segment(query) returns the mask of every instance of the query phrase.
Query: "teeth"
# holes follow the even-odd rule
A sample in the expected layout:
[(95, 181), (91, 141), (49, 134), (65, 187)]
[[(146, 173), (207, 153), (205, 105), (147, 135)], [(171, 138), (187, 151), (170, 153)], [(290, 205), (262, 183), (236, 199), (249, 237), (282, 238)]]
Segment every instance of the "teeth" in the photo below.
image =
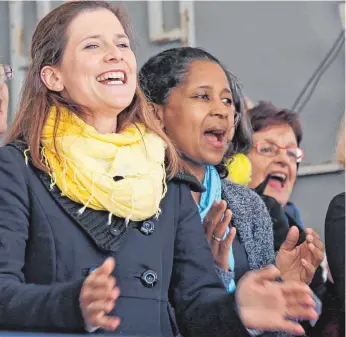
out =
[(112, 84), (110, 85), (117, 84), (123, 84), (123, 82), (121, 81), (114, 80), (112, 81), (108, 81), (107, 84)]
[(109, 79), (113, 79), (117, 81), (110, 81), (113, 82), (120, 82), (119, 84), (123, 83), (125, 78), (125, 74), (124, 73), (119, 71), (120, 72), (108, 72), (96, 78), (98, 82), (104, 81)]
[(284, 182), (287, 178), (288, 177), (284, 174), (280, 173), (273, 173), (271, 174), (273, 177), (277, 177), (283, 180)]
[(224, 134), (224, 131), (220, 130), (209, 130), (205, 132), (209, 132), (215, 134)]

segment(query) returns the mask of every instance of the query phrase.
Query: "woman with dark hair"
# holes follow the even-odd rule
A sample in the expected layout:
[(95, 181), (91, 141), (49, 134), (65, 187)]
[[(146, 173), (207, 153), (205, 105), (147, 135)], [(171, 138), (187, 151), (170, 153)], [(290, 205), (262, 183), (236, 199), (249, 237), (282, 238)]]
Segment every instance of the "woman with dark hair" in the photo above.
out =
[(111, 330), (113, 335), (173, 336), (168, 300), (172, 304), (179, 318), (179, 327), (185, 336), (247, 336), (245, 327), (276, 328), (302, 333), (301, 325), (287, 321), (287, 317), (316, 317), (309, 289), (296, 282), (280, 285), (272, 281), (281, 274), (275, 268), (247, 274), (243, 279), (235, 295), (226, 293), (215, 272), (212, 257), (202, 229), (197, 209), (185, 180), (174, 178), (182, 165), (173, 145), (148, 107), (145, 98), (137, 84), (136, 59), (130, 45), (128, 20), (119, 8), (103, 1), (78, 1), (66, 3), (55, 9), (40, 21), (33, 35), (31, 47), (31, 62), (24, 85), (19, 107), (5, 147), (0, 150), (0, 330), (74, 332)]
[[(225, 69), (217, 59), (204, 50), (197, 48), (184, 47), (169, 49), (150, 58), (141, 69), (139, 75), (140, 86), (151, 103), (154, 110), (162, 122), (162, 126), (179, 151), (191, 175), (186, 174), (192, 182), (195, 176), (204, 189), (203, 193), (192, 192), (194, 199), (198, 206), (199, 211), (216, 263), (216, 268), (228, 291), (234, 291), (240, 277), (249, 270), (263, 267), (275, 261), (271, 220), (264, 204), (256, 193), (247, 188), (222, 179), (228, 175), (226, 164), (235, 152), (247, 152), (251, 147), (251, 129), (247, 119), (243, 112), (243, 97), (241, 88), (236, 78)], [(294, 258), (282, 260), (282, 255), (278, 254), (275, 262), (290, 268), (294, 263)], [(284, 280), (290, 280), (290, 273), (286, 272), (282, 276)], [(311, 235), (308, 239), (313, 249), (315, 244)], [(293, 237), (288, 237), (287, 245), (291, 246), (290, 242)], [(315, 271), (308, 268), (308, 273)]]

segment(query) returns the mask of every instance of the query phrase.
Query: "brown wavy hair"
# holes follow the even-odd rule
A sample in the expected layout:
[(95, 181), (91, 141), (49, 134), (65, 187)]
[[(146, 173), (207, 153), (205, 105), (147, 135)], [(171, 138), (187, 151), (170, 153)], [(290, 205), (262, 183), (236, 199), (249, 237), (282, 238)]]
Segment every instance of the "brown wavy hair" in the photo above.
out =
[[(64, 97), (58, 92), (50, 91), (41, 80), (40, 73), (44, 66), (59, 66), (62, 61), (68, 38), (67, 33), (70, 23), (82, 12), (104, 9), (111, 11), (119, 20), (128, 36), (132, 40), (132, 29), (127, 12), (123, 7), (114, 5), (104, 1), (72, 1), (64, 4), (54, 9), (40, 21), (34, 32), (31, 43), (30, 54), (31, 60), (22, 90), (18, 110), (5, 142), (9, 143), (19, 139), (24, 140), (30, 149), (31, 158), (34, 166), (43, 171), (47, 172), (47, 168), (43, 165), (40, 150), (41, 134), (51, 107), (56, 105), (57, 111), (56, 129), (60, 119), (59, 107), (66, 107), (78, 116), (82, 116), (85, 108)], [(125, 128), (128, 124), (136, 121), (144, 123), (147, 127), (161, 137), (167, 145), (166, 154), (166, 165), (169, 179), (173, 177), (177, 172), (183, 169), (183, 165), (172, 143), (162, 129), (158, 119), (150, 109), (145, 97), (138, 85), (137, 85), (134, 97), (130, 105), (119, 114), (117, 124), (118, 132)]]

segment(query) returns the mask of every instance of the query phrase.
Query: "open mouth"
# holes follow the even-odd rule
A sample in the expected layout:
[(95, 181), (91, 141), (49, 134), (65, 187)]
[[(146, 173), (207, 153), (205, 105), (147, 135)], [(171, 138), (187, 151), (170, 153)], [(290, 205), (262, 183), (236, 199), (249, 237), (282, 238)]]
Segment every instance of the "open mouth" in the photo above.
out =
[(127, 83), (127, 77), (124, 71), (111, 71), (102, 74), (96, 77), (96, 80), (101, 83), (107, 85), (122, 85)]
[(283, 188), (284, 187), (287, 180), (287, 175), (282, 173), (271, 173), (271, 177), (270, 181), (276, 185), (276, 184), (280, 184), (278, 185)]
[(219, 146), (223, 146), (225, 144), (226, 140), (226, 131), (225, 129), (217, 128), (210, 128), (204, 132), (204, 136), (212, 143), (215, 145)]

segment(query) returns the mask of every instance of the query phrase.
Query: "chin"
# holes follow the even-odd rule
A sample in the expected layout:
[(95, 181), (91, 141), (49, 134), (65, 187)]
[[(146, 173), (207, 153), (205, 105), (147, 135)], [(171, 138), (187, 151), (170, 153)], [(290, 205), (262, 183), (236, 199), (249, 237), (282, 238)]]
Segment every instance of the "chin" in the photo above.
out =
[(287, 203), (289, 199), (289, 197), (285, 197), (281, 195), (276, 195), (274, 192), (271, 196), (282, 206), (285, 206)]
[(132, 97), (131, 99), (117, 100), (115, 103), (114, 100), (110, 102), (108, 106), (112, 107), (112, 109), (120, 111), (122, 111), (129, 107), (130, 106), (132, 102)]
[(205, 165), (210, 165), (215, 166), (221, 163), (221, 162), (223, 158), (223, 156), (207, 156), (209, 157), (205, 157), (203, 161), (207, 164)]

